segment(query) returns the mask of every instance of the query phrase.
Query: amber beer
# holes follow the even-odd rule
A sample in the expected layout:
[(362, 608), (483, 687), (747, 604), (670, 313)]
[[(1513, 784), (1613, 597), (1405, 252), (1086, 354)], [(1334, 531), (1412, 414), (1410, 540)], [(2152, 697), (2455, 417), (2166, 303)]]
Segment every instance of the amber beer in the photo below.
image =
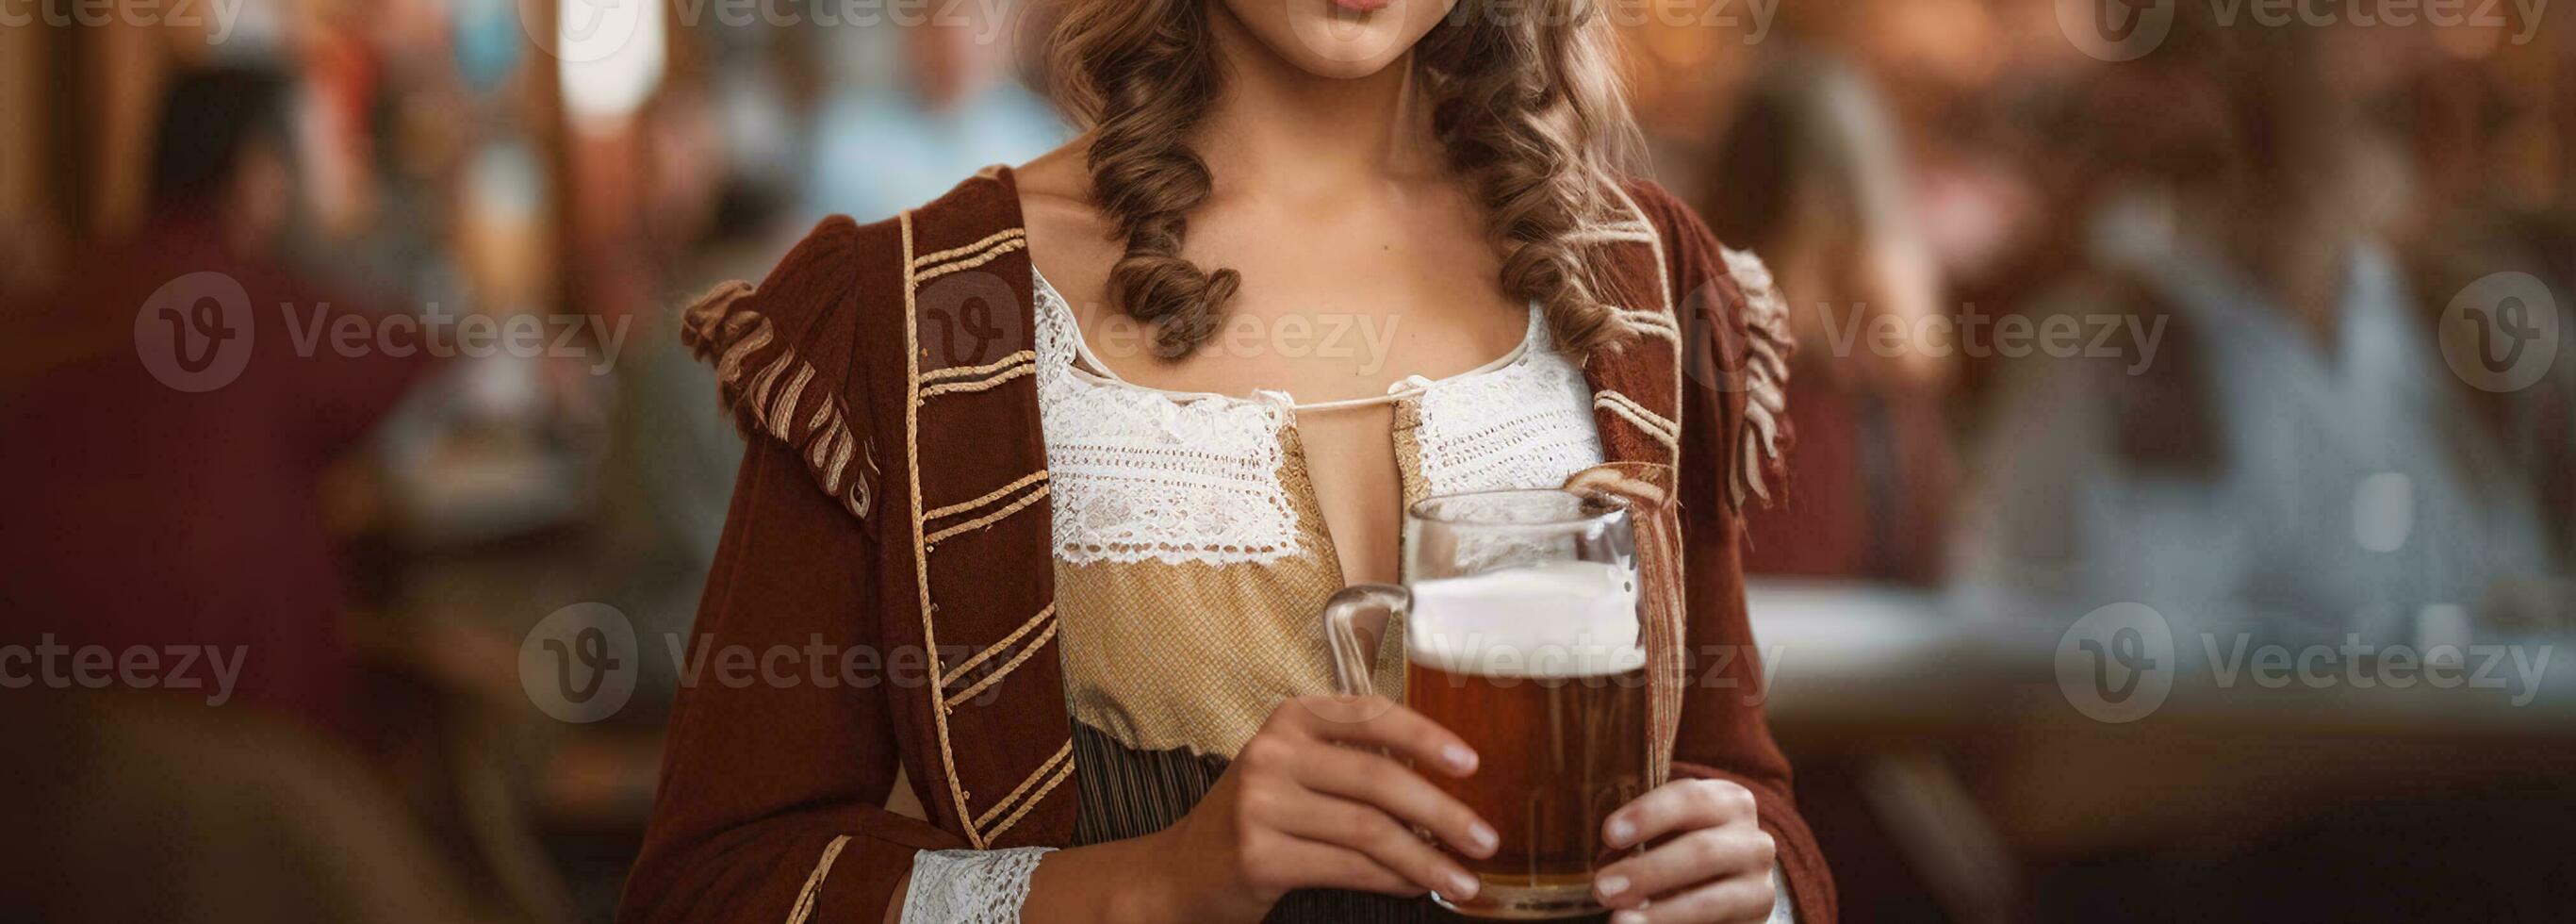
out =
[(1407, 705), (1464, 738), (1482, 757), (1477, 772), (1465, 779), (1425, 775), (1493, 824), (1501, 847), (1490, 859), (1458, 858), (1482, 883), (1474, 900), (1442, 900), (1465, 915), (1497, 918), (1547, 918), (1594, 912), (1591, 876), (1608, 855), (1599, 830), (1610, 812), (1642, 792), (1645, 780), (1647, 707), (1643, 649), (1639, 643), (1633, 575), (1620, 564), (1568, 560), (1414, 583), (1407, 623)]

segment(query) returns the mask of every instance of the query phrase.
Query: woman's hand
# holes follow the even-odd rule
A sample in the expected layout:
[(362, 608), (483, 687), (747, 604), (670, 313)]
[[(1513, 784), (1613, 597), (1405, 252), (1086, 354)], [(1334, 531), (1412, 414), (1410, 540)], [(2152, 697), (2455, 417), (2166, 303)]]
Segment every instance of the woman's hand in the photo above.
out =
[(1331, 887), (1411, 897), (1432, 889), (1461, 898), (1474, 894), (1478, 882), (1456, 861), (1412, 832), (1419, 825), (1467, 856), (1489, 857), (1497, 846), (1496, 832), (1462, 803), (1433, 787), (1412, 769), (1374, 748), (1456, 778), (1475, 771), (1478, 757), (1460, 738), (1410, 710), (1377, 697), (1354, 699), (1314, 696), (1288, 701), (1275, 710), (1207, 794), (1183, 819), (1155, 837), (1157, 853), (1170, 864), (1174, 919), (1193, 921), (1255, 921), (1292, 888)]
[(1604, 842), (1615, 849), (1666, 838), (1651, 849), (1598, 870), (1594, 892), (1603, 905), (1617, 910), (1612, 924), (1707, 924), (1767, 921), (1775, 900), (1771, 874), (1776, 859), (1773, 838), (1757, 826), (1754, 797), (1744, 786), (1721, 780), (1681, 778), (1654, 789), (1611, 814), (1604, 822)]

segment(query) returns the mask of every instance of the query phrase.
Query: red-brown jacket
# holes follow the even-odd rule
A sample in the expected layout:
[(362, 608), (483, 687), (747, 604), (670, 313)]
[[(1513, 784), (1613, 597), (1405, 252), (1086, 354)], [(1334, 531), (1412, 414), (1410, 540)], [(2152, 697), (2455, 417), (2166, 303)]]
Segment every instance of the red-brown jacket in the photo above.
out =
[[(1077, 814), (1069, 720), (1055, 648), (1047, 463), (1034, 380), (1032, 276), (1012, 173), (995, 167), (926, 206), (870, 226), (835, 217), (819, 225), (757, 286), (721, 287), (689, 312), (684, 337), (716, 365), (725, 396), (751, 440), (694, 632), (694, 648), (858, 652), (858, 686), (799, 673), (794, 683), (700, 684), (682, 692), (673, 714), (651, 826), (619, 909), (623, 923), (877, 921), (919, 850), (1068, 844)], [(1639, 181), (1620, 191), (1628, 215), (1586, 235), (1609, 298), (1642, 334), (1617, 351), (1584, 360), (1606, 458), (1664, 474), (1679, 496), (1642, 524), (1668, 540), (1648, 543), (1641, 565), (1683, 643), (1657, 653), (1657, 705), (1673, 775), (1734, 779), (1754, 792), (1802, 921), (1829, 924), (1836, 918), (1831, 875), (1791, 798), (1790, 769), (1765, 727), (1738, 565), (1741, 507), (1777, 481), (1785, 309), (1759, 265), (1722, 249), (1693, 214), (1656, 186)], [(887, 809), (898, 779), (907, 781), (927, 821)]]

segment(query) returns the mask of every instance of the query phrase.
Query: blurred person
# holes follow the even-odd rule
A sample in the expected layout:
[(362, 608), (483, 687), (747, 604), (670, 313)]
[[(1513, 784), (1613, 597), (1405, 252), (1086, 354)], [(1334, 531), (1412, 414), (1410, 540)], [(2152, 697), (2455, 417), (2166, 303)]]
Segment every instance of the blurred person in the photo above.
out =
[(2355, 632), (2366, 645), (2466, 643), (2456, 613), (2502, 623), (2505, 587), (2553, 573), (2523, 481), (2511, 476), (2491, 440), (2467, 422), (2400, 263), (2382, 242), (2391, 175), (2353, 94), (2340, 90), (2323, 49), (2336, 33), (2317, 28), (2220, 28), (2184, 15), (2154, 57), (2097, 71), (2086, 89), (2084, 156), (2105, 168), (2087, 242), (2087, 270), (2027, 312), (2038, 325), (2070, 318), (2086, 329), (2119, 324), (2115, 355), (2033, 355), (2002, 375), (1960, 556), (1960, 587), (1970, 610), (2069, 620), (2110, 602), (2145, 602), (2181, 627), (2240, 625), (2282, 644), (2334, 643)]
[[(1669, 489), (1640, 515), (1658, 542), (1639, 570), (1651, 608), (1698, 645), (1751, 649), (1737, 560), (1743, 510), (1779, 491), (1785, 308), (1758, 258), (1722, 247), (1678, 200), (1630, 174), (1636, 132), (1617, 90), (1604, 11), (1391, 2), (1072, 4), (1055, 34), (1053, 88), (1086, 134), (1021, 168), (993, 168), (889, 222), (824, 221), (757, 286), (727, 284), (689, 310), (686, 329), (749, 441), (688, 656), (801, 665), (679, 692), (652, 823), (620, 908), (622, 921), (1373, 921), (1436, 920), (1427, 891), (1472, 894), (1459, 861), (1409, 832), (1427, 826), (1450, 852), (1489, 857), (1498, 835), (1424, 777), (1472, 775), (1476, 757), (1460, 737), (1393, 703), (1369, 703), (1374, 719), (1327, 721), (1334, 684), (1316, 614), (1346, 584), (1396, 580), (1406, 499), (1483, 489), (1544, 488), (1608, 471)], [(1758, 705), (1759, 665), (1745, 654), (1702, 683), (1657, 686), (1674, 779), (1613, 810), (1599, 834), (1609, 849), (1647, 848), (1603, 867), (1589, 885), (1623, 922), (1833, 921), (1835, 893)], [(1291, 341), (1335, 323), (1391, 333), (1375, 347)], [(919, 199), (931, 190), (891, 169), (880, 179)]]
[(1009, 32), (982, 3), (949, 5), (917, 14), (921, 21), (894, 26), (900, 61), (895, 85), (857, 85), (829, 95), (814, 123), (815, 151), (807, 205), (816, 212), (847, 214), (860, 221), (879, 220), (918, 203), (923, 190), (942, 188), (979, 164), (1026, 161), (1064, 142), (1065, 126), (1042, 101), (1014, 82)]
[(13, 371), (0, 402), (0, 418), (18, 438), (0, 468), (13, 494), (13, 527), (0, 545), (17, 630), (29, 636), (50, 633), (66, 644), (133, 645), (193, 644), (245, 650), (235, 697), (243, 704), (290, 715), (321, 731), (347, 731), (353, 655), (343, 629), (343, 595), (317, 481), (327, 467), (361, 445), (371, 427), (411, 389), (433, 362), (426, 351), (340, 350), (328, 334), (343, 319), (374, 329), (358, 301), (317, 288), (273, 257), (297, 204), (285, 80), (269, 72), (225, 68), (179, 75), (165, 95), (152, 163), (151, 218), (130, 238), (75, 258), (62, 288), (35, 301), (32, 342), (49, 348)]
[(14, 749), (0, 786), (0, 814), (13, 820), (0, 918), (57, 921), (463, 921), (481, 919), (460, 878), (372, 764), (358, 756), (358, 673), (320, 480), (431, 367), (427, 353), (343, 352), (331, 332), (341, 322), (371, 319), (273, 256), (298, 207), (286, 77), (252, 67), (224, 67), (177, 74), (163, 96), (151, 162), (150, 217), (132, 237), (74, 257), (62, 286), (31, 303), (0, 384), (0, 424), (13, 440), (0, 462), (12, 523), (0, 546), (9, 693), (0, 700), (0, 734)]
[(1754, 78), (1704, 180), (1706, 215), (1717, 235), (1767, 255), (1781, 291), (1799, 293), (1790, 306), (1789, 327), (1798, 345), (1786, 412), (1799, 443), (1788, 478), (1796, 500), (1751, 514), (1744, 560), (1747, 572), (1931, 583), (1944, 569), (1940, 547), (1956, 471), (1943, 412), (1957, 344), (1946, 335), (1937, 269), (1908, 198), (1904, 161), (1881, 100), (1862, 74), (1838, 59), (1789, 53)]

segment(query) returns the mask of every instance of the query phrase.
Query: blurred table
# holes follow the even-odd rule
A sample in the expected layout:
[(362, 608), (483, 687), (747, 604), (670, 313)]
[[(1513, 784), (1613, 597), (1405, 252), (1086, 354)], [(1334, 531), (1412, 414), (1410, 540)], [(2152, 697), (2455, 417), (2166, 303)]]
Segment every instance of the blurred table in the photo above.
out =
[(2332, 685), (2263, 688), (2244, 673), (2223, 684), (2209, 671), (2199, 628), (2174, 624), (2177, 661), (2170, 697), (2148, 716), (2115, 725), (2079, 713), (2059, 687), (2057, 660), (2063, 625), (2000, 621), (1954, 612), (1938, 594), (1868, 585), (1762, 579), (1748, 585), (1748, 603), (1768, 682), (1765, 709), (1775, 735), (1803, 766), (1832, 766), (1853, 776), (1869, 809), (1955, 920), (2008, 920), (2024, 915), (2019, 869), (2088, 857), (2173, 850), (2219, 855), (2321, 818), (2394, 806), (2440, 806), (2454, 801), (2525, 798), (2558, 805), (2576, 801), (2576, 665), (2562, 663), (2561, 639), (2516, 639), (2539, 677), (2528, 685), (2507, 660), (2502, 689), (2355, 687), (2338, 661)]

